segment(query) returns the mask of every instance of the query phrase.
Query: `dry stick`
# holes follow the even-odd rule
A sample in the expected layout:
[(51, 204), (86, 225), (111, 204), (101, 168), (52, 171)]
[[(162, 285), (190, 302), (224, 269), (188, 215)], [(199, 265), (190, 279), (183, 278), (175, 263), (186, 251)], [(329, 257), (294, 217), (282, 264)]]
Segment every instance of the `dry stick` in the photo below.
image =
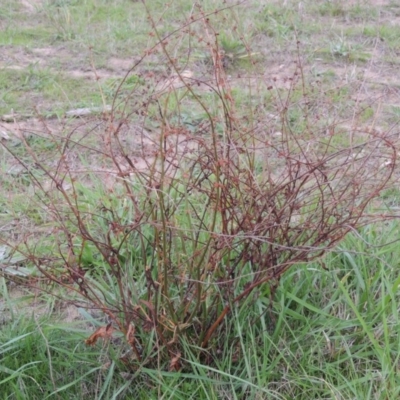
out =
[[(223, 310), (217, 319), (209, 329), (208, 329), (204, 339), (201, 345), (202, 349), (206, 347), (211, 337), (220, 324), (224, 318), (231, 310), (232, 305), (228, 304)], [(251, 285), (231, 302), (233, 304), (239, 301), (250, 294), (252, 290), (260, 285), (269, 281), (275, 277), (273, 276), (269, 276), (265, 278), (255, 282)], [(279, 271), (278, 276), (281, 276), (284, 272), (286, 270), (293, 264), (294, 259), (290, 264), (283, 265), (283, 269)], [(338, 240), (335, 240), (330, 244), (333, 245)], [(344, 235), (341, 235), (342, 238), (347, 232), (344, 232)], [(300, 255), (299, 259), (301, 260), (302, 258)], [(322, 255), (320, 253), (317, 257)]]

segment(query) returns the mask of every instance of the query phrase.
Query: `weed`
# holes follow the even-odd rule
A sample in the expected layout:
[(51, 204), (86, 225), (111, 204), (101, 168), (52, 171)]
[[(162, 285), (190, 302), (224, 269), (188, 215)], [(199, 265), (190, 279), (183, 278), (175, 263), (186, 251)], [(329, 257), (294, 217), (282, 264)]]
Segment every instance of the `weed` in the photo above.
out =
[[(220, 48), (237, 49), (239, 45), (218, 34), (204, 10), (198, 9), (199, 17), (194, 20), (203, 25), (205, 36), (202, 40), (210, 53), (214, 75), (207, 84), (217, 96), (210, 104), (195, 89), (203, 83), (189, 74), (180, 71), (153, 17), (149, 14), (156, 42), (149, 54), (161, 52), (177, 75), (160, 92), (139, 82), (134, 68), (118, 85), (102, 139), (103, 149), (91, 148), (95, 157), (101, 156), (114, 170), (120, 182), (104, 188), (93, 171), (89, 175), (90, 189), (82, 182), (68, 158), (70, 150), (83, 146), (83, 141), (75, 139), (76, 129), (61, 139), (50, 133), (48, 139), (58, 155), (56, 171), (40, 159), (32, 144), (25, 140), (26, 150), (39, 171), (27, 170), (37, 194), (36, 201), (59, 233), (48, 242), (44, 237), (40, 247), (25, 237), (23, 243), (11, 245), (15, 251), (25, 254), (36, 266), (45, 278), (80, 294), (89, 304), (105, 313), (131, 346), (132, 356), (127, 362), (132, 369), (137, 364), (174, 369), (184, 368), (182, 343), (191, 338), (192, 344), (204, 350), (217, 346), (214, 337), (230, 337), (223, 324), (236, 305), (247, 301), (255, 291), (268, 284), (272, 295), (281, 277), (292, 265), (313, 260), (340, 241), (351, 228), (363, 223), (364, 209), (386, 184), (394, 166), (382, 169), (382, 163), (395, 157), (390, 138), (385, 135), (353, 139), (350, 147), (336, 139), (336, 124), (330, 127), (330, 135), (323, 141), (315, 139), (319, 136), (312, 105), (314, 99), (302, 75), (302, 67), (300, 62), (290, 82), (290, 97), (278, 100), (280, 136), (273, 139), (254, 129), (254, 120), (263, 125), (265, 110), (254, 110), (249, 102), (245, 115), (253, 114), (253, 120), (241, 120), (236, 111), (238, 104), (227, 80)], [(123, 127), (135, 114), (141, 116), (135, 146), (145, 168), (136, 166), (123, 143)], [(202, 109), (205, 116), (194, 131), (181, 124), (189, 109)], [(43, 190), (43, 177), (51, 182), (56, 191)], [(44, 84), (28, 75), (24, 84)], [(372, 163), (378, 145), (382, 162)], [(150, 125), (157, 127), (158, 133), (149, 135), (146, 131)], [(174, 35), (185, 36), (188, 30), (177, 30)], [(293, 108), (292, 102), (307, 103)], [(10, 153), (22, 161), (8, 145)], [(204, 351), (200, 357), (210, 357)]]
[[(224, 323), (234, 339), (227, 346), (221, 337), (218, 357), (214, 357), (214, 366), (199, 362), (196, 349), (187, 342), (184, 346), (186, 368), (191, 371), (167, 371), (142, 368), (135, 373), (127, 373), (118, 348), (122, 346), (118, 336), (109, 343), (99, 343), (93, 347), (85, 347), (81, 338), (88, 337), (88, 327), (56, 325), (45, 316), (37, 320), (26, 318), (16, 318), (2, 325), (0, 348), (2, 354), (1, 391), (23, 399), (27, 392), (33, 398), (56, 392), (60, 398), (78, 398), (83, 395), (110, 398), (118, 392), (128, 397), (157, 399), (161, 397), (208, 399), (212, 396), (220, 398), (262, 398), (267, 396), (275, 399), (344, 396), (368, 397), (368, 393), (385, 392), (391, 397), (398, 395), (397, 377), (398, 347), (396, 331), (399, 315), (397, 294), (398, 280), (397, 274), (398, 254), (397, 238), (398, 224), (391, 221), (385, 228), (386, 236), (382, 235), (379, 226), (364, 228), (347, 236), (338, 248), (326, 255), (321, 261), (301, 266), (284, 275), (275, 294), (275, 300), (271, 305), (268, 293), (264, 292), (253, 302), (251, 298), (243, 305), (234, 309), (232, 317)], [(97, 327), (103, 325), (82, 311), (82, 315)]]
[(346, 15), (346, 11), (341, 1), (332, 0), (334, 1), (328, 1), (324, 2), (319, 6), (318, 11), (322, 16), (341, 17), (345, 16)]

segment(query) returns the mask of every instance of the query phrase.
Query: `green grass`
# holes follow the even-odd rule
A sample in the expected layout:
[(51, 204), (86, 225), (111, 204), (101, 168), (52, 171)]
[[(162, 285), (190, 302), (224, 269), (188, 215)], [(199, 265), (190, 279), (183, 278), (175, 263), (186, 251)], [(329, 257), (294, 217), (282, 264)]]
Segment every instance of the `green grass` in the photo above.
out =
[(10, 114), (13, 112), (18, 114), (34, 116), (36, 111), (45, 116), (51, 116), (55, 114), (63, 115), (63, 113), (69, 109), (81, 107), (100, 106), (102, 103), (102, 99), (98, 89), (90, 82), (66, 76), (61, 73), (51, 71), (50, 69), (43, 68), (33, 65), (23, 70), (4, 69), (0, 70), (0, 114)]
[[(69, 109), (71, 104), (98, 105), (99, 97), (93, 92), (98, 89), (84, 77), (71, 77), (68, 72), (92, 70), (91, 58), (96, 68), (109, 68), (111, 58), (133, 61), (155, 42), (149, 34), (151, 29), (146, 18), (143, 3), (120, 0), (110, 3), (104, 0), (64, 1), (46, 1), (30, 9), (14, 2), (7, 2), (2, 15), (4, 28), (0, 32), (0, 44), (4, 45), (7, 53), (3, 66), (16, 65), (21, 69), (17, 71), (0, 68), (0, 88), (2, 95), (0, 101), (0, 114), (7, 113), (9, 109), (30, 108), (42, 100), (34, 88), (21, 83), (18, 76), (32, 75), (32, 69), (36, 70), (35, 75), (49, 75), (42, 94), (48, 102), (56, 101), (56, 113)], [(393, 52), (398, 47), (396, 29), (389, 22), (379, 23), (379, 15), (375, 6), (368, 3), (348, 6), (340, 2), (324, 2), (318, 5), (313, 2), (305, 2), (300, 13), (294, 1), (289, 1), (284, 10), (276, 0), (264, 6), (232, 8), (210, 17), (218, 22), (220, 39), (230, 74), (251, 67), (251, 59), (259, 65), (259, 69), (268, 70), (268, 66), (276, 61), (284, 64), (286, 59), (294, 60), (296, 51), (295, 40), (300, 39), (303, 53), (309, 55), (311, 60), (318, 58), (343, 65), (362, 64), (368, 63), (373, 57), (375, 41), (370, 38), (380, 38), (379, 48), (392, 63), (398, 60)], [(164, 7), (158, 2), (149, 2), (148, 7), (158, 25), (160, 36), (168, 35), (180, 26), (184, 20), (197, 13), (190, 3), (184, 0), (175, 0)], [(210, 59), (208, 53), (197, 39), (189, 41), (187, 37), (176, 36), (169, 37), (172, 52), (176, 52), (182, 64), (202, 74)], [(52, 48), (54, 52), (43, 60), (43, 66), (36, 66), (35, 49)], [(149, 70), (161, 70), (166, 61), (156, 56), (147, 63)], [(224, 4), (206, 1), (201, 4), (206, 11), (210, 11)], [(116, 79), (120, 79), (126, 70), (113, 70)], [(251, 44), (251, 49), (255, 55), (249, 58), (245, 43)], [(193, 33), (203, 35), (204, 31), (195, 26)], [(396, 9), (388, 7), (385, 12), (395, 15)], [(190, 57), (180, 50), (191, 47)], [(17, 53), (21, 52), (25, 61), (21, 62)], [(53, 77), (58, 71), (63, 71), (62, 76)], [(83, 98), (79, 104), (74, 97)], [(310, 17), (313, 23), (306, 23)], [(28, 92), (28, 96), (20, 95)], [(13, 90), (8, 89), (13, 84)]]
[(19, 318), (2, 327), (0, 338), (0, 350), (2, 358), (2, 364), (0, 370), (0, 385), (3, 399), (34, 399), (57, 398), (56, 392), (60, 392), (61, 398), (81, 398), (86, 395), (93, 396), (102, 388), (102, 380), (106, 375), (106, 371), (102, 371), (101, 356), (101, 350), (86, 347), (83, 342), (85, 331), (73, 327), (65, 328), (52, 325), (46, 318), (36, 319), (32, 316)]
[(296, 267), (284, 277), (271, 307), (268, 296), (262, 296), (253, 304), (249, 303), (234, 311), (234, 318), (228, 321), (231, 339), (227, 344), (221, 336), (220, 350), (214, 354), (214, 363), (207, 365), (190, 356), (191, 352), (187, 347), (187, 358), (182, 361), (184, 368), (178, 373), (141, 368), (135, 372), (127, 372), (119, 359), (121, 353), (115, 342), (104, 346), (100, 342), (94, 347), (86, 347), (82, 341), (90, 335), (90, 328), (57, 325), (47, 317), (35, 319), (16, 317), (2, 326), (0, 338), (2, 361), (0, 372), (0, 390), (7, 399), (72, 398), (88, 397), (111, 399), (119, 390), (126, 398), (217, 399), (259, 399), (263, 398), (284, 399), (360, 398), (364, 399), (397, 398), (400, 391), (398, 372), (400, 345), (398, 337), (399, 312), (398, 275), (400, 256), (397, 243), (397, 222), (364, 229), (356, 234), (350, 234), (338, 249), (326, 256), (322, 263)]

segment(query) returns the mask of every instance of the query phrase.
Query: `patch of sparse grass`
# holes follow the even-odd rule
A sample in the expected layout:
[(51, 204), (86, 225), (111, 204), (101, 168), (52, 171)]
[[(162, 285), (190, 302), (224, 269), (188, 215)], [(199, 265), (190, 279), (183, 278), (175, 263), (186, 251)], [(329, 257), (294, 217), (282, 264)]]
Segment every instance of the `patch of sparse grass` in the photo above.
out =
[(384, 191), (381, 196), (384, 203), (386, 205), (389, 207), (393, 207), (397, 208), (400, 204), (400, 189), (396, 187), (392, 187)]
[(378, 20), (381, 13), (379, 9), (373, 5), (369, 4), (364, 4), (360, 2), (356, 4), (352, 4), (349, 8), (347, 12), (347, 18), (351, 21), (357, 22), (374, 21)]
[(64, 112), (69, 109), (76, 107), (83, 107), (98, 106), (102, 104), (102, 99), (96, 86), (83, 78), (74, 78), (63, 75), (46, 68), (41, 68), (35, 65), (32, 65), (24, 69), (11, 69), (5, 68), (0, 70), (0, 114), (9, 114), (13, 112), (23, 115), (30, 115), (34, 116), (36, 111), (49, 116)]
[(17, 2), (10, 0), (4, 0), (3, 4), (2, 2), (2, 7), (0, 11), (0, 16), (2, 20), (6, 20), (13, 16), (15, 12), (16, 12), (20, 11), (21, 7), (21, 5)]
[(14, 25), (10, 25), (0, 32), (0, 44), (3, 46), (28, 46), (44, 44), (48, 43), (50, 35), (50, 31), (44, 27), (27, 27), (25, 28), (17, 27)]
[(346, 64), (361, 63), (359, 64), (365, 63), (371, 59), (371, 55), (368, 49), (357, 41), (353, 40), (352, 38), (348, 37), (342, 33), (338, 34), (334, 33), (334, 36), (330, 39), (326, 41), (327, 45), (326, 46), (318, 47), (316, 51), (315, 50), (315, 55), (322, 56), (325, 60), (329, 61), (340, 61)]
[(327, 16), (336, 18), (339, 17), (343, 17), (346, 15), (346, 11), (345, 4), (339, 0), (335, 0), (331, 1), (326, 1), (322, 2), (317, 6), (316, 11), (317, 12), (322, 16), (326, 17)]
[(298, 15), (294, 9), (290, 6), (283, 9), (278, 5), (272, 4), (264, 6), (256, 16), (255, 24), (255, 28), (257, 32), (276, 39), (276, 40), (291, 39), (296, 27), (300, 26)]
[(374, 37), (379, 39), (384, 42), (386, 46), (387, 46), (391, 49), (398, 49), (400, 45), (400, 38), (399, 40), (400, 28), (396, 25), (394, 25), (388, 22), (378, 26), (374, 25), (369, 25), (364, 27), (363, 31), (363, 35), (367, 37)]
[(146, 39), (146, 24), (144, 18), (143, 7), (140, 2), (134, 3), (125, 0), (109, 3), (104, 1), (96, 2), (90, 1), (82, 3), (80, 2), (48, 2), (43, 6), (42, 11), (46, 19), (46, 25), (50, 26), (53, 32), (53, 40), (86, 47), (92, 46), (101, 52), (129, 51), (139, 46), (142, 47)]

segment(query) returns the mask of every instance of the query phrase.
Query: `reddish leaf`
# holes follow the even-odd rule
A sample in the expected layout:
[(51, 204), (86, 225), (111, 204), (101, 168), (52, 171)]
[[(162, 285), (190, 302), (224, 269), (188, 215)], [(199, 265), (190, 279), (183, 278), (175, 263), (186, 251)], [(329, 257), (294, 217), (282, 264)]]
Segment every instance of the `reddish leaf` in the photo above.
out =
[(86, 345), (91, 345), (89, 346), (95, 345), (98, 339), (101, 338), (105, 340), (111, 338), (113, 332), (113, 328), (111, 323), (110, 322), (107, 326), (103, 326), (97, 329), (89, 338), (85, 340)]
[(128, 330), (126, 334), (126, 339), (129, 344), (133, 347), (135, 344), (135, 328), (133, 324), (129, 324)]
[(175, 357), (172, 358), (169, 367), (169, 371), (178, 371), (181, 369), (181, 365), (179, 361), (181, 357), (181, 353), (179, 352), (178, 352)]

